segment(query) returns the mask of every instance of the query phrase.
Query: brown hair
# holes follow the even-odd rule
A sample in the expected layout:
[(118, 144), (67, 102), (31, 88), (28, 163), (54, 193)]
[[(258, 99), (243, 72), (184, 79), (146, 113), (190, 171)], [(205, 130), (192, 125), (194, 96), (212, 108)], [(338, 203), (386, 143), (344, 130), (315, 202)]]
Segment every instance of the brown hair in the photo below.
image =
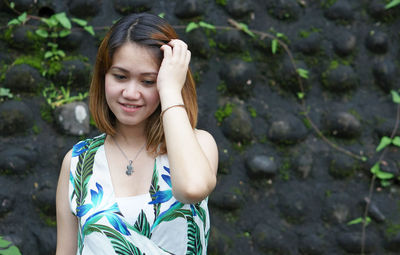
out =
[[(105, 96), (105, 75), (111, 66), (114, 52), (125, 43), (132, 42), (150, 48), (155, 53), (161, 63), (163, 55), (160, 49), (161, 46), (178, 37), (174, 29), (163, 19), (155, 15), (144, 13), (139, 14), (132, 14), (124, 17), (114, 24), (103, 40), (98, 50), (97, 56), (90, 88), (89, 101), (90, 110), (94, 120), (99, 130), (110, 135), (115, 135), (116, 117), (108, 107)], [(161, 106), (158, 106), (154, 113), (148, 118), (146, 129), (147, 150), (157, 154), (163, 154), (167, 152), (163, 128), (160, 117)], [(197, 114), (198, 110), (197, 105), (195, 83), (190, 70), (188, 70), (186, 80), (182, 90), (182, 96), (192, 128), (195, 128), (197, 121)]]

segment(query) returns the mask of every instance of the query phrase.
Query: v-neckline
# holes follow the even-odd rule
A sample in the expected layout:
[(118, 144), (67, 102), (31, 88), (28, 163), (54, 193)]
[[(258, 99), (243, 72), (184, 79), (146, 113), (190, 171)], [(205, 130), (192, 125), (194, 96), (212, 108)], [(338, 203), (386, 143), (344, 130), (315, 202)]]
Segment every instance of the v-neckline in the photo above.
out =
[[(105, 161), (105, 166), (107, 177), (111, 189), (112, 199), (113, 197), (113, 202), (117, 203), (117, 199), (115, 191), (113, 182), (111, 177), (111, 173), (109, 165), (109, 163), (105, 149), (105, 146), (106, 136), (102, 145), (102, 151), (103, 155), (102, 155)], [(157, 158), (160, 156), (156, 156), (154, 160), (154, 164), (152, 174), (152, 176), (149, 188), (147, 193), (140, 194), (132, 196), (127, 196), (130, 197), (136, 197), (141, 196), (146, 194), (150, 194), (150, 196), (153, 202), (154, 198), (151, 195), (151, 193), (155, 177), (155, 176), (157, 173)]]

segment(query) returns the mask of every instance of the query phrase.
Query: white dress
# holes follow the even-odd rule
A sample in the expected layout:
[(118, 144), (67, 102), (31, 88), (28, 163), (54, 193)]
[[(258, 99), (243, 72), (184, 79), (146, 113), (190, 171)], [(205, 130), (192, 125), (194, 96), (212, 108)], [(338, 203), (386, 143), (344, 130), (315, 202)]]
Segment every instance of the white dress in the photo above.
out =
[(145, 254), (149, 255), (164, 254), (206, 254), (210, 226), (207, 199), (197, 204), (183, 204), (176, 200), (172, 195), (169, 165), (167, 155), (160, 155), (156, 159), (149, 193), (137, 196), (124, 198), (116, 198), (113, 188), (104, 149), (105, 133), (92, 139), (87, 139), (74, 145), (72, 154), (69, 189), (70, 206), (73, 214), (77, 216), (79, 224), (78, 237), (78, 247), (77, 254), (90, 255), (130, 254)]

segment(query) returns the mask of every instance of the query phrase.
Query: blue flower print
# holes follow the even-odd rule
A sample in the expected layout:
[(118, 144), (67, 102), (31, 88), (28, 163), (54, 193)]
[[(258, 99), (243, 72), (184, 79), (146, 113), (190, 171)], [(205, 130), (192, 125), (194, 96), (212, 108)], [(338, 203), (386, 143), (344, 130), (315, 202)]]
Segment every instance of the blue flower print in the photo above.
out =
[(74, 157), (78, 156), (84, 152), (87, 151), (88, 148), (84, 148), (88, 145), (88, 142), (86, 141), (80, 141), (80, 142), (74, 145), (72, 151), (72, 157)]
[(96, 185), (97, 191), (90, 189), (91, 195), (91, 203), (85, 204), (81, 206), (77, 207), (77, 216), (82, 217), (86, 214), (93, 209), (93, 214), (86, 219), (86, 221), (82, 227), (82, 233), (90, 225), (95, 223), (105, 216), (111, 225), (118, 231), (123, 234), (128, 236), (131, 235), (125, 223), (120, 216), (120, 212), (117, 203), (114, 203), (111, 207), (107, 208), (101, 208), (105, 206), (100, 206), (102, 201), (104, 192), (103, 193), (103, 188), (98, 182)]
[[(170, 174), (170, 170), (168, 167), (164, 166), (163, 168), (165, 169), (168, 174), (168, 175), (163, 174), (161, 175), (163, 179), (168, 185), (171, 189), (157, 192), (153, 195), (151, 196), (155, 199), (152, 201), (148, 203), (150, 204), (154, 204), (167, 202), (168, 201), (173, 197), (172, 190), (171, 178), (169, 174)], [(191, 203), (190, 207), (193, 214), (195, 216), (197, 215), (195, 209), (195, 208)], [(165, 213), (171, 209), (178, 203), (181, 203), (177, 201), (173, 203), (168, 210), (164, 212)], [(162, 213), (160, 216), (163, 214), (164, 213)]]

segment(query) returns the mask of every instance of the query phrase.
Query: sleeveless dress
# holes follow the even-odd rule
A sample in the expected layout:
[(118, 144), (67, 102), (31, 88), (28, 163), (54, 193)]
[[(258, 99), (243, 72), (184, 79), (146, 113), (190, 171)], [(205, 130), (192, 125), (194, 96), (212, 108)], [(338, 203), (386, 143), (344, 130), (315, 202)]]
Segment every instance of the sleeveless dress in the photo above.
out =
[[(176, 200), (172, 194), (169, 164), (167, 155), (160, 155), (156, 157), (149, 193), (133, 197), (123, 198), (116, 198), (114, 192), (104, 148), (106, 133), (96, 137), (82, 141), (73, 146), (70, 171), (69, 194), (70, 204), (72, 213), (78, 217), (78, 245), (77, 254), (90, 255), (133, 254), (137, 255), (180, 254), (206, 254), (209, 235), (210, 223), (207, 203), (209, 198), (195, 204), (184, 204)], [(134, 208), (128, 207), (131, 202)]]

